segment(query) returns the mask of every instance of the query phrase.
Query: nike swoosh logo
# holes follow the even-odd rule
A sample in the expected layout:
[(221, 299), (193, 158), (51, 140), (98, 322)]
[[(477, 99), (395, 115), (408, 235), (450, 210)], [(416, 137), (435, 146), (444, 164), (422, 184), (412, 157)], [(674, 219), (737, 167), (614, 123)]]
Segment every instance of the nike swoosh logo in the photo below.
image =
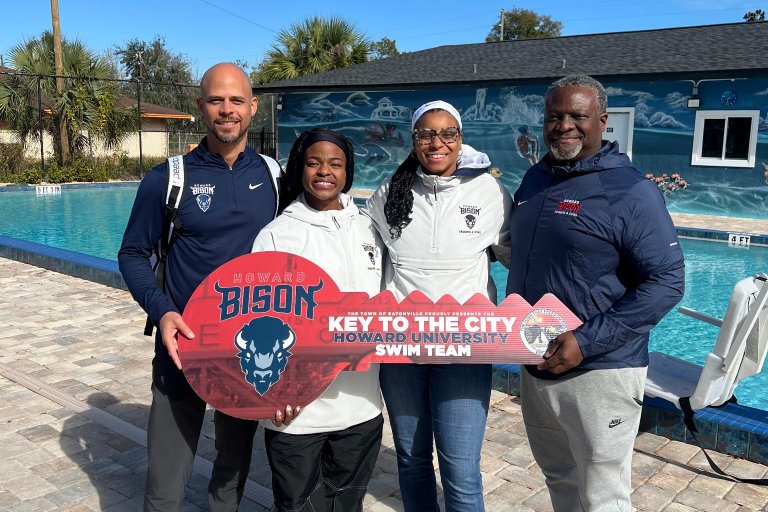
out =
[(525, 200), (523, 201), (518, 201), (517, 204), (519, 206), (529, 201)]
[(623, 423), (625, 421), (621, 420), (611, 420), (611, 421), (608, 426), (610, 428), (608, 429), (613, 428)]
[(252, 190), (253, 190), (261, 186), (263, 184), (261, 183), (254, 185), (253, 184), (249, 184), (249, 189)]

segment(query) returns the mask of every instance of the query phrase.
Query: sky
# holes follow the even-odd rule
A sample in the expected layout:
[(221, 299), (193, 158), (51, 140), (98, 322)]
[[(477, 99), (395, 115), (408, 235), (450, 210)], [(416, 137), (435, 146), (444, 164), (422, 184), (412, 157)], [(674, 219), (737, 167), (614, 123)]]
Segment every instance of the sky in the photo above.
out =
[[(584, 0), (578, 1), (555, 0), (547, 2), (524, 0), (515, 3), (493, 0), (391, 0), (376, 2), (357, 0), (326, 1), (166, 0), (137, 0), (125, 1), (103, 0), (58, 0), (62, 34), (69, 39), (79, 38), (92, 52), (105, 53), (135, 38), (151, 42), (157, 34), (165, 39), (167, 48), (172, 52), (184, 54), (191, 61), (193, 74), (198, 76), (216, 62), (240, 60), (254, 66), (260, 62), (275, 41), (278, 33), (310, 16), (339, 16), (352, 23), (373, 42), (385, 37), (395, 40), (399, 50), (409, 52), (440, 46), (483, 42), (500, 15), (500, 9), (525, 8), (563, 22), (562, 36), (741, 22), (744, 13), (768, 6), (758, 0), (649, 0), (642, 2)], [(10, 66), (9, 56), (12, 46), (51, 29), (50, 0), (0, 0), (0, 53), (6, 66)]]

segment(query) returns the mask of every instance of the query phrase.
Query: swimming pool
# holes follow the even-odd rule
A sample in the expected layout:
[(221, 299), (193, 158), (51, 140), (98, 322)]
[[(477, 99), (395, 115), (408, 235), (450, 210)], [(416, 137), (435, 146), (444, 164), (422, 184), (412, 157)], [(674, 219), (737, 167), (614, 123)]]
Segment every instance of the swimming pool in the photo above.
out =
[(118, 251), (138, 186), (137, 185), (101, 188), (94, 187), (63, 189), (61, 194), (37, 195), (33, 192), (0, 192), (0, 235), (26, 240), (58, 248), (75, 251), (116, 261)]
[[(64, 189), (62, 194), (37, 196), (29, 192), (0, 192), (0, 235), (12, 237), (115, 260), (136, 191), (136, 185), (124, 187)], [(740, 279), (756, 272), (768, 272), (768, 248), (754, 247), (747, 249), (730, 247), (726, 244), (699, 240), (683, 239), (681, 243), (686, 259), (686, 293), (681, 305), (721, 318), (724, 313), (734, 284)], [(701, 365), (714, 344), (717, 328), (679, 314), (675, 309), (651, 333), (651, 350), (665, 352)], [(742, 404), (768, 410), (768, 371), (741, 382), (735, 393)], [(492, 272), (502, 297), (506, 281), (506, 269), (495, 263)]]

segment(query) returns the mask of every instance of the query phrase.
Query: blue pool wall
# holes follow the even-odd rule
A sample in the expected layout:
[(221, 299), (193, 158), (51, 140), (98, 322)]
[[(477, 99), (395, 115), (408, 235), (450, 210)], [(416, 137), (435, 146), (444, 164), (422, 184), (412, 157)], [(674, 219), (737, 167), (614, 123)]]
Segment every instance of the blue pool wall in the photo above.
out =
[[(768, 411), (761, 410), (732, 403), (716, 408), (707, 408), (697, 412), (694, 420), (699, 432), (697, 444), (686, 429), (682, 413), (670, 403), (658, 398), (645, 397), (640, 426), (640, 431), (648, 432), (674, 440), (697, 445), (758, 463), (768, 465)], [(116, 288), (127, 289), (115, 261), (8, 237), (0, 236), (0, 256)], [(511, 395), (520, 396), (520, 365), (498, 364), (493, 367), (493, 389)], [(700, 238), (725, 242), (728, 238), (728, 232), (687, 228), (678, 228), (678, 234), (682, 237)], [(768, 234), (757, 234), (752, 236), (752, 244), (768, 246)]]
[[(71, 183), (56, 185), (55, 186), (61, 187), (62, 190), (73, 189), (116, 188), (123, 187), (129, 188), (138, 186), (139, 181), (121, 181), (119, 182), (78, 183)], [(5, 192), (36, 192), (36, 185), (7, 185), (5, 186), (0, 186), (0, 193)]]
[(18, 261), (64, 274), (84, 279), (127, 291), (127, 287), (119, 271), (116, 261), (67, 250), (9, 237), (0, 236), (0, 257)]

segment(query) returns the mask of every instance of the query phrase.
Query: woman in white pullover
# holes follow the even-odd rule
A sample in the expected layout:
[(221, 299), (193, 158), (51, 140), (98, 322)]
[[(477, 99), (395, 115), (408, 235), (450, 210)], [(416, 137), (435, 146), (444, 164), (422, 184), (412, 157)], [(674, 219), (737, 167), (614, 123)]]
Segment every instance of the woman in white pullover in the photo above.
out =
[[(379, 367), (372, 363), (366, 372), (342, 371), (320, 397), (302, 409), (300, 414), (287, 408), (285, 414), (278, 412), (273, 423), (264, 422), (266, 448), (272, 475), (275, 506), (278, 511), (321, 511), (350, 512), (362, 510), (362, 502), (377, 458), (382, 436), (382, 403), (378, 377)], [(368, 218), (362, 215), (347, 192), (352, 185), (354, 165), (352, 146), (344, 136), (328, 130), (316, 129), (301, 134), (291, 149), (286, 169), (285, 197), (291, 202), (280, 215), (260, 232), (254, 243), (253, 251), (282, 251), (300, 255), (316, 263), (330, 275), (342, 291), (363, 291), (373, 296), (381, 289), (381, 243)]]
[[(434, 301), (449, 293), (461, 304), (479, 292), (495, 302), (496, 290), (490, 275), (491, 253), (506, 266), (510, 255), (508, 221), (511, 199), (504, 186), (487, 172), (490, 162), (485, 154), (463, 144), (461, 117), (454, 107), (443, 101), (434, 101), (421, 106), (412, 117), (413, 152), (368, 200), (367, 209), (386, 246), (385, 285), (400, 300), (417, 289)], [(439, 510), (432, 452), (434, 437), (447, 512), (482, 512), (483, 503), (480, 454), (489, 403), (491, 384), (491, 366), (462, 364), (386, 364), (381, 367), (381, 386), (388, 410), (396, 447), (401, 494), (406, 512), (432, 512)]]

